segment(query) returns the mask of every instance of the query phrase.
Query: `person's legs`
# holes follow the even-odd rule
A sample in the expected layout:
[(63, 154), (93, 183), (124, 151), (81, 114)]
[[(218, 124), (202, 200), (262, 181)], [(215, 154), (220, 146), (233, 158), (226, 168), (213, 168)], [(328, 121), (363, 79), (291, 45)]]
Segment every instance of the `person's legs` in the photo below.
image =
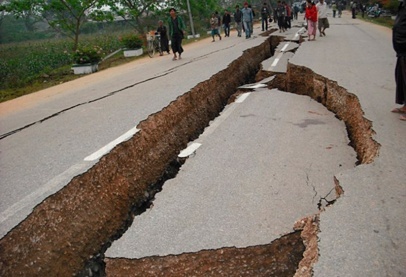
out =
[(399, 118), (402, 120), (406, 120), (406, 115), (405, 117), (406, 111), (406, 57), (398, 57), (395, 69), (396, 94), (395, 102), (398, 104), (404, 105), (400, 108), (395, 108), (395, 109), (391, 111), (397, 113), (402, 113), (403, 115)]
[(249, 38), (250, 34), (250, 22), (243, 21), (245, 22), (243, 22), (245, 31), (246, 38)]
[(318, 28), (320, 37), (324, 36), (323, 35), (322, 30), (322, 19), (319, 18), (318, 21)]

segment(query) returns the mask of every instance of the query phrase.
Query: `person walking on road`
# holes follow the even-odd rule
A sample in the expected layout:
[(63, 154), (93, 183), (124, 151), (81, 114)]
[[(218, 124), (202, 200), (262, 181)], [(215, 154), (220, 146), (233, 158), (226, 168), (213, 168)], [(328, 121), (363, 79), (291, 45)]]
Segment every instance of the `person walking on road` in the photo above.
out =
[(337, 8), (337, 4), (334, 2), (332, 2), (331, 9), (332, 7), (333, 14), (333, 18), (337, 17), (336, 16)]
[(231, 18), (230, 14), (226, 8), (224, 15), (223, 16), (223, 23), (224, 27), (225, 37), (229, 37), (230, 33), (230, 28)]
[(292, 10), (289, 4), (287, 4), (284, 0), (282, 3), (285, 7), (286, 11), (285, 22), (285, 27), (291, 29)]
[(320, 0), (318, 4), (316, 5), (318, 16), (318, 28), (320, 33), (320, 37), (325, 36), (326, 36), (325, 31), (326, 28), (329, 28), (329, 23), (327, 17), (327, 4), (323, 1), (325, 0)]
[(286, 30), (286, 21), (285, 23), (286, 9), (284, 5), (283, 5), (281, 1), (278, 1), (277, 7), (276, 9), (277, 19), (277, 23), (279, 28), (279, 32), (285, 32)]
[[(308, 34), (309, 36), (308, 41), (312, 41), (316, 40), (317, 20), (317, 10), (315, 4), (311, 0), (307, 0), (307, 4), (305, 12), (305, 20), (307, 20), (307, 24)], [(313, 35), (313, 39), (312, 37)]]
[(211, 28), (212, 42), (215, 42), (215, 37), (217, 35), (221, 41), (222, 38), (220, 34), (219, 35), (218, 24), (218, 18), (216, 14), (214, 13), (213, 13), (211, 18), (210, 21)]
[(401, 0), (400, 3), (397, 16), (394, 23), (393, 30), (392, 39), (393, 47), (396, 53), (397, 61), (395, 70), (396, 92), (396, 103), (404, 106), (395, 109), (391, 112), (403, 114), (400, 116), (400, 120), (406, 121), (406, 12), (404, 0)]
[(357, 4), (355, 1), (351, 3), (352, 17), (354, 19), (356, 18), (356, 14)]
[(242, 29), (242, 13), (240, 9), (239, 10), (239, 5), (236, 5), (236, 10), (234, 14), (234, 18), (237, 31), (238, 37), (241, 37)]
[(344, 9), (343, 5), (344, 6), (342, 2), (339, 2), (337, 6), (338, 16), (338, 18), (341, 18), (342, 12), (343, 8)]
[(270, 17), (270, 13), (269, 9), (267, 5), (268, 4), (264, 2), (262, 7), (261, 10), (261, 15), (262, 31), (268, 30), (268, 20)]
[(169, 34), (171, 38), (171, 44), (172, 50), (174, 55), (173, 60), (177, 60), (177, 52), (179, 56), (179, 59), (181, 59), (181, 55), (184, 50), (183, 51), (182, 44), (182, 40), (184, 36), (185, 25), (184, 22), (181, 17), (177, 16), (175, 8), (171, 8), (170, 11), (170, 16), (168, 20), (169, 32)]
[(244, 26), (245, 33), (246, 39), (250, 38), (252, 32), (251, 27), (253, 19), (253, 15), (252, 10), (248, 7), (248, 3), (246, 2), (244, 4), (244, 8), (241, 10), (242, 14), (242, 19)]

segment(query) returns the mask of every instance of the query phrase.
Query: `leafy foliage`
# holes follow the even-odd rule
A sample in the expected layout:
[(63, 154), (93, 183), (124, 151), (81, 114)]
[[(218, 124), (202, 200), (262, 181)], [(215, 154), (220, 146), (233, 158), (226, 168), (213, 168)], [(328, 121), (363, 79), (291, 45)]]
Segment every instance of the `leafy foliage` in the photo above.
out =
[(121, 41), (125, 48), (130, 49), (137, 49), (141, 48), (143, 44), (143, 40), (139, 35), (133, 34), (127, 34), (119, 38), (120, 42)]
[(103, 49), (97, 46), (89, 47), (90, 46), (86, 46), (78, 49), (74, 52), (73, 57), (74, 60), (76, 64), (86, 64), (90, 63), (92, 64), (97, 63), (101, 61), (104, 54), (101, 50)]

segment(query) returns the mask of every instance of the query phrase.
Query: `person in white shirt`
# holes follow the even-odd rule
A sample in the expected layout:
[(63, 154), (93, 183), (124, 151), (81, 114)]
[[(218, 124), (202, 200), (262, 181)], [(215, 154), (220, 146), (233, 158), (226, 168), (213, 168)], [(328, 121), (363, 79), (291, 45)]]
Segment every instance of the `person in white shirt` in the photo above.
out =
[(320, 0), (317, 4), (316, 6), (318, 14), (318, 27), (320, 34), (320, 36), (326, 36), (325, 31), (325, 29), (329, 27), (329, 23), (327, 17), (327, 5), (325, 1), (324, 0)]

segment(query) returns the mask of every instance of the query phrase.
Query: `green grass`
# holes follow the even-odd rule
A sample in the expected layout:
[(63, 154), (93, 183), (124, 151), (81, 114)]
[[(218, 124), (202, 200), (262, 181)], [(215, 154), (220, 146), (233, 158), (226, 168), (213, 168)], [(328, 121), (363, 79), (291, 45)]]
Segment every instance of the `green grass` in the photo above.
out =
[(382, 17), (374, 18), (368, 17), (365, 13), (364, 19), (359, 13), (356, 18), (369, 22), (379, 25), (387, 27), (392, 28), (394, 24), (394, 20), (389, 17)]
[[(0, 85), (0, 102), (6, 101), (47, 88), (66, 82), (82, 77), (84, 75), (75, 75), (71, 72), (72, 58), (72, 43), (67, 39), (58, 40), (54, 39), (31, 42), (7, 44), (0, 44)], [(106, 55), (115, 51), (122, 47), (118, 39), (121, 34), (113, 34), (115, 35), (91, 36), (83, 36), (82, 40), (82, 44), (101, 46)], [(131, 62), (141, 57), (125, 58), (121, 51), (98, 64), (100, 70)], [(184, 44), (190, 43), (196, 40), (184, 40)], [(203, 35), (200, 39), (207, 37), (207, 35)]]

